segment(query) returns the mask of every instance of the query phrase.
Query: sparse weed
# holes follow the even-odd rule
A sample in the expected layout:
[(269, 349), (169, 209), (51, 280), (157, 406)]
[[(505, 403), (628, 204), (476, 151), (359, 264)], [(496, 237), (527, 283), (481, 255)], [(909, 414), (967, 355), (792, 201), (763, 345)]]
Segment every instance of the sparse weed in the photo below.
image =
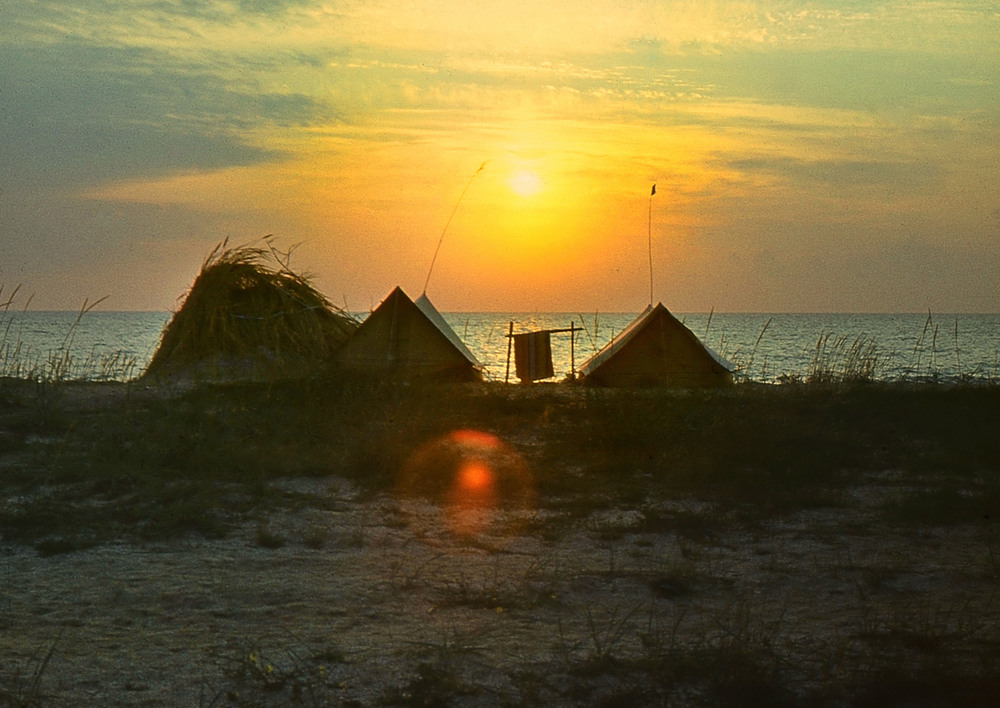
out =
[(984, 540), (985, 550), (985, 571), (990, 578), (1000, 581), (1000, 531), (995, 531)]
[(622, 641), (632, 618), (644, 605), (636, 605), (624, 612), (619, 608), (613, 608), (608, 616), (598, 621), (591, 607), (585, 609), (587, 632), (591, 648), (590, 661), (598, 665), (604, 665), (610, 660)]
[[(0, 704), (14, 708), (31, 708), (45, 706), (44, 695), (42, 689), (42, 679), (55, 653), (56, 648), (62, 636), (61, 633), (46, 649), (40, 647), (22, 664), (16, 664), (8, 677), (0, 671)], [(1, 670), (7, 667), (0, 666)]]
[(404, 555), (390, 566), (390, 583), (397, 584), (404, 590), (415, 587), (433, 567), (445, 557), (445, 553), (438, 553), (412, 563), (409, 558)]
[[(322, 523), (322, 520), (310, 514), (307, 518), (307, 522), (302, 534), (302, 540), (306, 547), (316, 550), (321, 548), (329, 542), (330, 538), (330, 532), (326, 525)], [(357, 541), (344, 541), (345, 545), (363, 546), (363, 528), (358, 533), (360, 534)]]
[(430, 706), (447, 705), (450, 701), (462, 698), (467, 700), (484, 692), (484, 688), (464, 681), (450, 661), (446, 660), (420, 662), (416, 667), (414, 677), (403, 687), (390, 691), (386, 699), (387, 705), (418, 706)]
[(497, 559), (489, 572), (476, 575), (463, 572), (456, 578), (445, 584), (442, 606), (454, 606), (489, 610), (499, 615), (515, 610), (528, 610), (543, 606), (554, 606), (558, 603), (557, 576), (543, 572), (540, 563), (534, 562), (523, 568), (513, 568)]
[(228, 671), (228, 684), (216, 694), (217, 698), (225, 696), (228, 705), (247, 706), (272, 705), (263, 701), (264, 696), (279, 700), (281, 705), (327, 706), (341, 704), (339, 695), (345, 685), (339, 677), (347, 660), (340, 651), (332, 648), (311, 649), (293, 635), (291, 643), (279, 652), (268, 654), (255, 645), (238, 653), (234, 667)]
[(283, 547), (286, 543), (286, 539), (272, 524), (267, 521), (263, 521), (258, 524), (256, 535), (256, 544), (262, 548), (273, 549), (277, 549)]
[[(0, 417), (5, 462), (0, 520), (5, 542), (57, 553), (122, 539), (175, 539), (191, 533), (210, 537), (249, 524), (251, 543), (361, 548), (381, 554), (379, 595), (412, 594), (435, 612), (432, 622), (469, 622), (467, 632), (401, 652), (402, 688), (391, 684), (383, 702), (410, 704), (451, 698), (472, 703), (481, 697), (483, 667), (496, 657), (484, 631), (508, 632), (506, 650), (522, 663), (488, 667), (525, 697), (570, 704), (593, 697), (669, 704), (676, 697), (717, 704), (788, 704), (790, 685), (802, 692), (801, 703), (850, 704), (900, 685), (906, 691), (933, 683), (922, 670), (934, 660), (960, 656), (933, 678), (936, 696), (968, 684), (990, 688), (998, 622), (994, 605), (915, 605), (906, 587), (919, 560), (908, 555), (914, 528), (933, 538), (983, 533), (960, 577), (989, 590), (1000, 576), (995, 523), (1000, 495), (993, 473), (1000, 443), (995, 433), (1000, 392), (991, 387), (898, 384), (744, 387), (721, 393), (633, 392), (512, 395), (486, 387), (431, 390), (321, 380), (199, 387), (183, 392), (121, 396), (113, 405), (72, 406), (69, 388), (6, 387)], [(529, 542), (545, 548), (580, 539), (591, 554), (579, 575), (542, 550), (509, 552), (489, 543), (458, 545), (435, 529), (407, 524), (396, 484), (398, 469), (419, 445), (453, 429), (487, 430), (522, 453), (539, 496)], [(346, 660), (290, 642), (291, 649), (242, 651), (221, 693), (206, 691), (203, 703), (324, 705), (341, 703)], [(728, 565), (733, 559), (785, 581), (793, 554), (778, 567), (739, 557), (763, 533), (819, 549), (810, 553), (842, 614), (837, 635), (817, 649), (801, 638), (785, 607)], [(49, 660), (40, 655), (3, 686), (0, 703), (31, 705)], [(356, 503), (383, 514), (376, 532), (333, 531), (334, 505)], [(328, 486), (277, 483), (337, 476), (350, 480), (351, 500), (330, 500)], [(861, 552), (867, 532), (886, 534), (908, 552)], [(595, 543), (593, 519), (611, 519), (612, 530)], [(828, 537), (811, 522), (845, 515)], [(875, 489), (860, 513), (854, 492)], [(532, 637), (529, 648), (511, 647), (521, 636)], [(546, 670), (523, 670), (540, 656)], [(495, 557), (494, 566), (460, 563)], [(357, 554), (331, 553), (347, 564)], [(536, 619), (549, 631), (533, 634)], [(895, 674), (875, 674), (891, 664)]]

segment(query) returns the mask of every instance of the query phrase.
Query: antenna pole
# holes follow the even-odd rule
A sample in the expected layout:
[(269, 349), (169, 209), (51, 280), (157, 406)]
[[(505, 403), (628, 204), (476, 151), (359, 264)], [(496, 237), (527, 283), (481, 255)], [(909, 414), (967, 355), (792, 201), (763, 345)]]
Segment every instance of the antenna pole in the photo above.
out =
[(436, 248), (434, 252), (425, 282), (422, 294), (426, 294), (426, 292), (436, 259), (446, 233), (466, 193), (475, 177), (483, 170), (488, 161), (484, 161), (479, 167), (466, 184), (453, 209), (442, 231)]
[(652, 198), (656, 193), (656, 185), (653, 184), (648, 203), (648, 248), (649, 270), (649, 280), (650, 284), (649, 293), (649, 305), (652, 306), (653, 298), (653, 270), (651, 238), (651, 212)]

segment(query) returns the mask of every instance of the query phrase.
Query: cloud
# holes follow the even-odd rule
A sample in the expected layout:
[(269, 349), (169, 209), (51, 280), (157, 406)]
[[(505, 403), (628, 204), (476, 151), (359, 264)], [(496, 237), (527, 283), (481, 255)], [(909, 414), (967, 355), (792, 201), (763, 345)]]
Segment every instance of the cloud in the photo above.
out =
[(882, 161), (877, 159), (815, 160), (779, 156), (734, 158), (726, 161), (725, 165), (741, 172), (779, 175), (790, 182), (804, 189), (827, 188), (878, 188), (889, 189), (899, 193), (930, 193), (943, 176), (936, 164)]
[[(331, 262), (369, 265), (390, 248), (397, 254), (378, 276), (399, 279), (428, 233), (432, 242), (471, 169), (492, 158), (453, 227), (456, 245), (464, 227), (477, 244), (517, 255), (512, 238), (557, 239), (575, 232), (578, 254), (594, 254), (594, 263), (616, 252), (615, 237), (643, 232), (648, 182), (657, 180), (665, 232), (695, 241), (713, 227), (723, 253), (730, 239), (781, 234), (771, 250), (823, 263), (810, 239), (818, 226), (833, 224), (857, 242), (899, 234), (899, 224), (949, 224), (933, 237), (972, 239), (998, 203), (994, 187), (999, 125), (994, 89), (1000, 72), (1000, 15), (988, 0), (915, 4), (846, 0), (662, 0), (459, 3), (447, 0), (39, 0), (7, 3), (0, 8), (0, 165), (0, 197), (12, 219), (0, 227), (0, 238), (27, 263), (34, 242), (75, 254), (81, 273), (108, 250), (137, 248), (128, 234), (172, 244), (200, 231), (202, 242), (256, 228), (323, 240)], [(551, 207), (565, 222), (542, 230), (535, 215), (512, 225), (502, 169), (529, 162), (550, 181)], [(456, 292), (473, 288), (479, 275), (464, 261), (454, 275)], [(692, 293), (714, 287), (691, 280)], [(385, 282), (358, 284), (381, 293)]]
[(990, 108), (988, 94), (979, 82), (1000, 68), (1000, 60), (992, 55), (957, 54), (945, 56), (908, 49), (853, 50), (848, 47), (822, 50), (802, 49), (777, 52), (750, 50), (699, 59), (696, 67), (703, 80), (716, 86), (721, 94), (766, 103), (792, 104), (804, 107), (831, 108), (897, 114), (915, 110), (939, 114)]
[(173, 171), (217, 169), (225, 166), (246, 165), (277, 159), (277, 151), (254, 143), (254, 131), (273, 126), (300, 126), (335, 119), (328, 107), (301, 93), (252, 92), (249, 86), (233, 86), (222, 76), (163, 59), (162, 54), (150, 49), (96, 47), (74, 41), (60, 44), (22, 49), (0, 65), (0, 81), (5, 99), (0, 130), (0, 159), (5, 164), (4, 187), (70, 186), (168, 173)]

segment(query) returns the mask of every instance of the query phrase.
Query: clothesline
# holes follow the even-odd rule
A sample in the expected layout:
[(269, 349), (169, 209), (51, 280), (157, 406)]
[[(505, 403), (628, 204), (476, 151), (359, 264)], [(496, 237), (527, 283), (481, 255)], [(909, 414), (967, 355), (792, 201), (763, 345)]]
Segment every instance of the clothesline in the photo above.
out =
[(573, 333), (581, 331), (585, 331), (583, 327), (575, 327), (575, 323), (571, 323), (571, 327), (569, 328), (541, 330), (530, 332), (517, 334), (509, 333), (504, 336), (510, 338), (519, 336), (522, 334), (549, 333), (549, 334), (558, 333)]
[(570, 333), (571, 378), (575, 378), (575, 332), (583, 331), (583, 327), (577, 328), (574, 321), (566, 328), (543, 330), (514, 334), (514, 322), (510, 321), (507, 335), (508, 343), (505, 383), (509, 382), (511, 350), (513, 346), (515, 353), (516, 374), (522, 383), (529, 383), (534, 381), (552, 377), (554, 373), (551, 355), (550, 334)]

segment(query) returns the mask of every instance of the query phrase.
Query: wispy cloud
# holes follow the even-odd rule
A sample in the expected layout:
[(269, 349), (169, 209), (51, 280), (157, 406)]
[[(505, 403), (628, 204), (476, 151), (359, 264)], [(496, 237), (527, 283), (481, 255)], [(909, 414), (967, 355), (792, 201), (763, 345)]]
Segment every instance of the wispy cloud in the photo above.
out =
[(729, 161), (726, 166), (741, 172), (752, 173), (761, 173), (778, 176), (802, 190), (856, 189), (869, 190), (874, 188), (891, 190), (898, 195), (907, 194), (932, 194), (939, 185), (943, 175), (938, 165), (919, 162), (893, 162), (878, 160), (851, 159), (845, 160), (807, 160), (788, 157), (773, 156), (769, 157), (746, 157)]
[(129, 48), (100, 49), (75, 43), (23, 49), (0, 66), (0, 78), (7, 104), (0, 130), (0, 152), (9, 168), (6, 175), (21, 182), (49, 181), (59, 184), (90, 182), (182, 169), (209, 169), (232, 164), (247, 164), (275, 158), (273, 151), (249, 141), (247, 135), (265, 125), (288, 126), (335, 118), (312, 98), (300, 93), (254, 93), (246, 87), (232, 86), (225, 78), (178, 65), (162, 66), (155, 51)]

